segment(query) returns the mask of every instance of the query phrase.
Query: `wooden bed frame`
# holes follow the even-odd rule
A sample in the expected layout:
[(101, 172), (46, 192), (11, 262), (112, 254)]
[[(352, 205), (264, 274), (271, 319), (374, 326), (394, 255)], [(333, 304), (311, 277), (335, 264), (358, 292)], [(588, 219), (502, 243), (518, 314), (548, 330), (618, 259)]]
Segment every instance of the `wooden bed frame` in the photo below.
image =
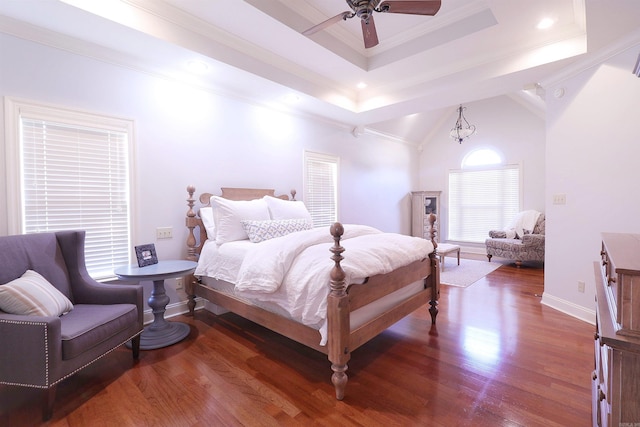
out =
[[(345, 281), (345, 273), (340, 264), (344, 248), (339, 245), (344, 229), (340, 223), (336, 223), (329, 228), (335, 244), (330, 249), (335, 264), (330, 275), (330, 290), (327, 307), (327, 346), (319, 346), (319, 331), (288, 318), (283, 317), (207, 286), (195, 278), (186, 281), (186, 291), (189, 297), (188, 306), (192, 316), (196, 305), (195, 298), (200, 297), (278, 333), (327, 355), (333, 371), (331, 379), (338, 401), (343, 399), (347, 381), (347, 363), (353, 351), (413, 311), (428, 303), (432, 324), (435, 325), (438, 308), (440, 278), (438, 260), (434, 251), (426, 258), (386, 274), (369, 277), (364, 284), (354, 284), (347, 287)], [(350, 327), (350, 313), (392, 292), (417, 281), (424, 278), (424, 289), (406, 300), (352, 331)], [(194, 186), (188, 186), (186, 225), (188, 229), (187, 247), (188, 259), (196, 261), (207, 237), (202, 221), (195, 212)], [(232, 200), (250, 200), (268, 195), (288, 200), (289, 196), (274, 196), (274, 189), (222, 188), (222, 197)], [(199, 198), (202, 207), (209, 206), (211, 193), (203, 193)], [(436, 248), (434, 223), (436, 218), (433, 213), (429, 219), (431, 226), (431, 240)], [(295, 200), (295, 191), (291, 193)]]

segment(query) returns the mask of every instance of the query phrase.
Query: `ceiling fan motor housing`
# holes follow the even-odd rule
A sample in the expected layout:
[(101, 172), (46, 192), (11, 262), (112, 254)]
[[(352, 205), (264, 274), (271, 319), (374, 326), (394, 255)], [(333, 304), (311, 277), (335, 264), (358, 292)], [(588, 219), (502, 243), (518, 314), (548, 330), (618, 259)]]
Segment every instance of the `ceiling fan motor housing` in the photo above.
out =
[(361, 19), (367, 21), (372, 14), (372, 13), (381, 1), (382, 0), (346, 0), (348, 5), (353, 9), (356, 15)]

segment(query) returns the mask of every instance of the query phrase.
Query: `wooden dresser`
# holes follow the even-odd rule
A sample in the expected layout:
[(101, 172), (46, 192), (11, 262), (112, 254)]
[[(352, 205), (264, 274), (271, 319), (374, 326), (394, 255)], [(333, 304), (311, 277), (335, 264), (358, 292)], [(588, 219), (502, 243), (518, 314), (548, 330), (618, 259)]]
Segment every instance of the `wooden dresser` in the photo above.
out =
[(622, 427), (640, 427), (640, 234), (602, 233), (601, 263), (595, 263), (596, 289), (596, 314), (597, 320), (595, 338), (595, 369), (592, 375), (592, 408), (593, 426)]

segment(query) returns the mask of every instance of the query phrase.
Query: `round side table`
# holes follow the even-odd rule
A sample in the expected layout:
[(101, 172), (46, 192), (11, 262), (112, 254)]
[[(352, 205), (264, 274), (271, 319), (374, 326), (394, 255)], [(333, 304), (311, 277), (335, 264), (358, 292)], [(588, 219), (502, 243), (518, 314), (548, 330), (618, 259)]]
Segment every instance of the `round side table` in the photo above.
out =
[(189, 325), (179, 322), (169, 322), (163, 317), (170, 299), (165, 293), (164, 280), (166, 279), (189, 275), (195, 270), (197, 263), (192, 261), (182, 260), (164, 260), (152, 265), (141, 267), (130, 265), (116, 268), (114, 272), (121, 280), (148, 281), (153, 281), (153, 289), (147, 305), (152, 308), (154, 319), (152, 323), (144, 329), (141, 335), (140, 349), (145, 350), (157, 349), (171, 345), (180, 341), (186, 337), (190, 331)]

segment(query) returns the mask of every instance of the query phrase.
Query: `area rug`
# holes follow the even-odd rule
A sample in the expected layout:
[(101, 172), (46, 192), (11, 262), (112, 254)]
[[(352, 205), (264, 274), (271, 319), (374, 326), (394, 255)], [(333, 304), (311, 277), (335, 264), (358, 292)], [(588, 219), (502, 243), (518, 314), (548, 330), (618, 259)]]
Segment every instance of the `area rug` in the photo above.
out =
[(492, 263), (484, 261), (465, 259), (461, 259), (459, 267), (456, 263), (455, 259), (450, 258), (447, 259), (444, 271), (441, 271), (440, 280), (442, 285), (443, 284), (460, 287), (467, 287), (474, 283), (501, 266), (501, 263)]

